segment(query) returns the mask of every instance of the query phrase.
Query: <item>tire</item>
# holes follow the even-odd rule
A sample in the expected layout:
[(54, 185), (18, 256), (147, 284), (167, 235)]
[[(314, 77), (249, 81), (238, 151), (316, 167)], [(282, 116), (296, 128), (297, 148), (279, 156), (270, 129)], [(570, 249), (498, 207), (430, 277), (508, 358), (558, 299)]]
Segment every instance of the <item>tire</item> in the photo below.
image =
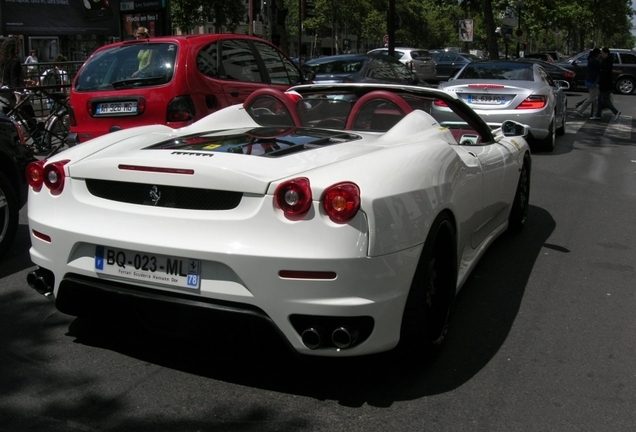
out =
[(634, 93), (636, 86), (636, 82), (633, 78), (627, 77), (620, 77), (616, 83), (616, 90), (619, 94), (628, 95)]
[(6, 253), (14, 241), (18, 229), (19, 213), (19, 208), (16, 192), (8, 178), (4, 174), (0, 172), (0, 258)]
[(509, 224), (508, 229), (513, 232), (520, 232), (525, 225), (529, 206), (530, 184), (530, 158), (526, 155), (524, 159), (514, 199), (513, 200), (509, 217)]
[(556, 114), (555, 117), (552, 121), (550, 125), (548, 130), (549, 132), (547, 137), (539, 141), (539, 147), (540, 151), (548, 152), (552, 152), (555, 148), (556, 136), (555, 124), (556, 118)]
[(45, 139), (48, 149), (52, 150), (63, 148), (66, 143), (66, 138), (68, 135), (70, 128), (70, 116), (65, 112), (59, 115), (61, 116), (54, 117), (47, 123), (46, 132), (46, 139)]
[(556, 135), (558, 136), (562, 136), (565, 134), (566, 130), (567, 109), (567, 102), (564, 107), (564, 109), (562, 117), (562, 121), (561, 126), (556, 129)]
[(457, 262), (455, 230), (448, 214), (442, 213), (436, 219), (431, 228), (420, 257), (407, 300), (402, 320), (399, 351), (404, 356), (415, 357), (429, 356), (439, 349), (446, 336), (455, 295), (457, 279)]

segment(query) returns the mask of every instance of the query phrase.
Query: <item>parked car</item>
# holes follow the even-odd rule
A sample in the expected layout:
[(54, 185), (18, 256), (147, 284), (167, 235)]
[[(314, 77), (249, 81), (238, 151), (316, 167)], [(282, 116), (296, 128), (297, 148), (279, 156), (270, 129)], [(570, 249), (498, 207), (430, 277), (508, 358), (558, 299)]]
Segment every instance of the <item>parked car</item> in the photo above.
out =
[[(241, 103), (256, 89), (266, 87), (285, 89), (302, 82), (301, 72), (278, 48), (260, 38), (234, 34), (206, 34), (201, 35), (171, 36), (116, 43), (100, 48), (87, 60), (79, 71), (72, 85), (70, 100), (72, 106), (70, 144), (87, 141), (113, 131), (147, 124), (164, 124), (176, 128), (185, 126), (213, 112), (230, 105)], [(140, 53), (152, 52), (151, 62), (152, 67), (137, 75)]]
[(0, 115), (0, 258), (8, 251), (14, 241), (19, 225), (19, 211), (27, 201), (27, 184), (25, 172), (27, 165), (35, 159), (31, 150), (25, 145), (22, 133), (18, 129), (17, 125), (10, 119), (4, 115)]
[[(478, 113), (491, 127), (500, 127), (503, 121), (512, 118), (530, 127), (530, 136), (536, 149), (550, 151), (554, 149), (556, 136), (565, 134), (567, 111), (567, 97), (564, 91), (570, 88), (567, 81), (553, 80), (544, 68), (538, 64), (528, 61), (524, 62), (500, 60), (468, 63), (451, 81), (440, 84), (440, 89), (455, 93)], [(433, 111), (439, 111), (435, 118), (445, 118), (444, 113), (448, 121), (455, 117), (449, 109), (439, 104), (433, 104)]]
[[(412, 70), (421, 82), (437, 82), (436, 66), (431, 53), (424, 49), (398, 47), (394, 51), (395, 57)], [(368, 54), (381, 54), (388, 55), (390, 49), (386, 48), (378, 48), (368, 52)]]
[(557, 50), (548, 50), (544, 51), (541, 51), (548, 54), (553, 58), (556, 63), (566, 57), (564, 54)]
[[(628, 49), (616, 49), (610, 48), (610, 53), (612, 54), (614, 63), (614, 69), (622, 71), (619, 73), (613, 73), (615, 92), (626, 95), (634, 94), (636, 87), (636, 51)], [(590, 51), (584, 51), (568, 59), (563, 60), (556, 63), (572, 70), (576, 73), (575, 88), (582, 90), (587, 90), (584, 84), (587, 73), (587, 59)]]
[(381, 54), (346, 54), (317, 58), (302, 64), (303, 73), (312, 73), (314, 83), (342, 83), (346, 82), (406, 84), (411, 85), (422, 84), (413, 72), (397, 59)]
[[(159, 124), (119, 131), (29, 166), (31, 177), (28, 212), (32, 244), (31, 258), (38, 267), (26, 277), (30, 286), (54, 299), (57, 309), (66, 314), (110, 319), (108, 314), (142, 309), (142, 319), (158, 320), (165, 327), (195, 314), (230, 315), (274, 327), (297, 353), (331, 357), (356, 356), (391, 350), (399, 344), (411, 356), (438, 348), (446, 334), (454, 298), (485, 251), (505, 230), (521, 230), (526, 222), (530, 185), (531, 155), (524, 137), (528, 127), (511, 120), (494, 131), (455, 94), (423, 86), (352, 84), (298, 85), (286, 93), (270, 88), (256, 90), (243, 104), (228, 107), (178, 131)], [(462, 118), (462, 122), (443, 123), (427, 112), (434, 101), (440, 101)], [(320, 124), (341, 113), (346, 121), (343, 129), (322, 128)], [(218, 323), (207, 331), (224, 331)]]
[(558, 51), (552, 50), (554, 51), (544, 51), (533, 53), (528, 53), (524, 54), (524, 58), (534, 58), (546, 61), (547, 62), (558, 62), (565, 57)]
[(437, 76), (438, 80), (448, 80), (454, 76), (467, 64), (474, 61), (481, 61), (481, 58), (472, 54), (464, 53), (458, 53), (450, 51), (446, 52), (442, 52), (434, 53), (433, 55), (436, 65)]
[(524, 58), (517, 59), (517, 61), (527, 61), (539, 64), (546, 70), (553, 80), (560, 80), (567, 81), (571, 88), (575, 88), (575, 81), (576, 73), (570, 69), (564, 67), (558, 64), (552, 63), (538, 59), (534, 58)]

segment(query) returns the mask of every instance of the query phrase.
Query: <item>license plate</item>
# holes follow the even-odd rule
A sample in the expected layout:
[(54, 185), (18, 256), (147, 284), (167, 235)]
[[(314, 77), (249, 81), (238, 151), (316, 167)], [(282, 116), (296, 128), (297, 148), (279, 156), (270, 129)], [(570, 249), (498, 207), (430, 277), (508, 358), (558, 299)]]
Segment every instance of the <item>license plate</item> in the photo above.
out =
[(505, 97), (500, 95), (468, 95), (468, 103), (481, 104), (505, 104)]
[(137, 101), (129, 101), (127, 102), (117, 102), (101, 103), (97, 104), (96, 111), (96, 115), (102, 115), (125, 114), (137, 114)]
[(195, 259), (175, 257), (158, 254), (139, 252), (102, 246), (97, 246), (95, 254), (95, 270), (99, 273), (115, 276), (126, 279), (189, 289), (198, 289), (200, 285), (200, 261)]

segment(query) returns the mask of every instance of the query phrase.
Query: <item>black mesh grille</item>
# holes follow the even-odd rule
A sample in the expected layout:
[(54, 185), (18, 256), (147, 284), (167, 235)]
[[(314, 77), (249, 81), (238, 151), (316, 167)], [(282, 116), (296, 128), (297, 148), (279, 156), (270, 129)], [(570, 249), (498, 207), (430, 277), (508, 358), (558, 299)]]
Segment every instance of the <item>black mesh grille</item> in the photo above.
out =
[(133, 204), (196, 210), (228, 210), (236, 208), (241, 200), (243, 193), (214, 190), (158, 185), (101, 180), (87, 179), (86, 184), (89, 191), (92, 195), (105, 199)]

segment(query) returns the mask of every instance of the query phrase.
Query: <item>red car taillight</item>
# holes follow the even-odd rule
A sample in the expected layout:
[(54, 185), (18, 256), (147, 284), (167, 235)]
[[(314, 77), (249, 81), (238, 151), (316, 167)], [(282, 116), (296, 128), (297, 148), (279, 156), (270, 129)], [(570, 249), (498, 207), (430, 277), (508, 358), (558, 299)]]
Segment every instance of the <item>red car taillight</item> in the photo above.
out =
[(360, 190), (356, 184), (349, 182), (342, 182), (334, 185), (325, 190), (322, 201), (324, 210), (332, 221), (340, 223), (344, 223), (350, 221), (356, 215), (360, 208)]
[(65, 160), (52, 163), (46, 165), (46, 160), (35, 162), (33, 162), (28, 165), (26, 171), (27, 182), (32, 187), (34, 191), (39, 192), (44, 184), (50, 191), (54, 195), (58, 195), (63, 191), (66, 175), (64, 171), (64, 167), (70, 160)]
[(545, 107), (547, 103), (547, 98), (544, 96), (536, 95), (534, 96), (530, 96), (523, 101), (516, 109), (539, 109)]
[(302, 214), (308, 211), (311, 206), (312, 200), (312, 195), (309, 180), (306, 178), (298, 178), (283, 183), (278, 186), (275, 192), (275, 201), (278, 206), (286, 215), (295, 216)]
[(565, 72), (564, 75), (565, 78), (569, 79), (573, 79), (575, 77), (575, 73), (573, 72)]
[(195, 108), (190, 96), (180, 96), (176, 97), (169, 102), (167, 109), (166, 118), (167, 122), (185, 122), (193, 120), (195, 117)]
[[(359, 210), (361, 201), (359, 188), (356, 184), (349, 182), (341, 182), (333, 185), (327, 188), (323, 194), (322, 199), (322, 206), (326, 214), (333, 222), (340, 223), (345, 223), (353, 219)], [(278, 207), (288, 216), (299, 216), (309, 211), (312, 201), (312, 194), (308, 178), (297, 178), (283, 183), (276, 188), (275, 195), (275, 201)]]
[(437, 98), (434, 102), (434, 105), (440, 107), (448, 107), (448, 105), (445, 101), (438, 99)]
[(32, 162), (27, 166), (26, 171), (26, 178), (29, 185), (34, 191), (39, 192), (43, 184), (43, 167), (46, 162), (45, 160), (41, 160), (36, 162)]

